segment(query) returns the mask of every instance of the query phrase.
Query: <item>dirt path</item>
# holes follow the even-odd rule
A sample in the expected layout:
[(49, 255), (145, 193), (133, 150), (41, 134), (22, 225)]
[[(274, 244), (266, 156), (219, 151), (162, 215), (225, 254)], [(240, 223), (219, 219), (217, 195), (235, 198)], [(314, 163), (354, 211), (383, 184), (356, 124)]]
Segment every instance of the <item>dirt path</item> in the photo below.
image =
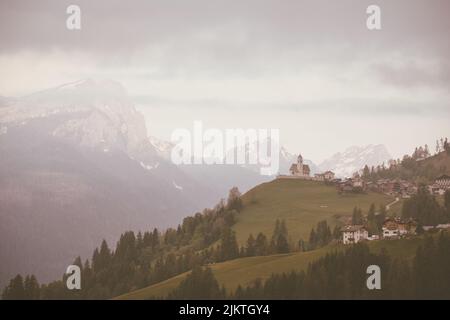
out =
[(396, 197), (394, 201), (386, 205), (386, 210), (388, 211), (392, 205), (393, 205), (400, 201), (399, 197)]

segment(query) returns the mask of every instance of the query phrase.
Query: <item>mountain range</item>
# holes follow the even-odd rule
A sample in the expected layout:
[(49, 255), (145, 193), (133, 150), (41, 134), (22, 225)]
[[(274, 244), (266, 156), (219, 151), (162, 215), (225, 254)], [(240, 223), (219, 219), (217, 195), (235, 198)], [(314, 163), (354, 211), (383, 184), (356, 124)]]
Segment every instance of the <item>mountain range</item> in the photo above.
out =
[(362, 169), (366, 165), (370, 167), (380, 165), (384, 163), (386, 164), (392, 157), (385, 146), (381, 144), (375, 145), (370, 144), (365, 146), (353, 146), (348, 148), (344, 151), (335, 154), (318, 165), (319, 170), (322, 171), (330, 170), (334, 172), (336, 176), (341, 178), (350, 177), (356, 172)]
[(101, 239), (115, 240), (124, 230), (147, 230), (156, 227), (166, 227), (179, 222), (181, 218), (213, 203), (225, 195), (196, 179), (162, 157), (148, 138), (143, 116), (136, 111), (124, 88), (118, 82), (86, 80), (53, 88), (15, 99), (2, 99), (0, 114), (0, 206), (1, 262), (0, 281), (4, 281), (17, 273), (34, 273), (45, 281), (50, 280), (64, 272), (76, 254), (87, 255)]

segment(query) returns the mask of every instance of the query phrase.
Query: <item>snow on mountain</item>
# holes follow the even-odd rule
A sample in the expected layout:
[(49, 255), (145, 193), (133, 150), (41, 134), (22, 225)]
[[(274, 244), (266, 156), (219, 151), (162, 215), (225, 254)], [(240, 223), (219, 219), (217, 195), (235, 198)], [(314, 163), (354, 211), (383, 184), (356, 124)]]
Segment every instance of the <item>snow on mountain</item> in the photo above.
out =
[(141, 161), (140, 163), (141, 167), (142, 167), (147, 170), (152, 170), (158, 168), (159, 164), (158, 161), (155, 165), (151, 165), (145, 164), (145, 163)]
[(339, 152), (322, 162), (319, 166), (320, 171), (330, 170), (335, 172), (336, 176), (341, 178), (350, 177), (356, 172), (362, 169), (366, 164), (370, 167), (380, 165), (384, 162), (386, 162), (392, 158), (387, 149), (384, 145), (378, 144), (380, 145), (355, 146), (349, 147), (343, 152)]
[(57, 125), (53, 128), (52, 135), (70, 140), (83, 146), (98, 147), (102, 149), (111, 149), (118, 148), (122, 150), (133, 151), (146, 139), (146, 131), (144, 117), (137, 112), (122, 85), (114, 81), (106, 80), (101, 81), (88, 79), (45, 90), (20, 98), (14, 103), (0, 109), (0, 121), (3, 125), (14, 126), (26, 124), (30, 120), (47, 118), (54, 116), (58, 117)]
[(171, 156), (171, 152), (173, 147), (174, 147), (174, 144), (168, 141), (163, 140), (153, 136), (149, 136), (148, 139), (150, 143), (155, 149), (158, 154), (158, 155), (167, 160), (169, 160)]

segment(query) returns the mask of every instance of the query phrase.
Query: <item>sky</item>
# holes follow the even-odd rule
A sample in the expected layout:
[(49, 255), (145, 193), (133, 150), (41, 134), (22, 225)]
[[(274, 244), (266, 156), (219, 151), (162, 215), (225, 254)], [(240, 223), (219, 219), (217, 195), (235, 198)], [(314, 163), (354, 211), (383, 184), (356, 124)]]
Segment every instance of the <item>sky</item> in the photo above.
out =
[[(436, 138), (450, 135), (450, 37), (449, 0), (392, 0), (388, 1), (342, 0), (338, 1), (264, 0), (220, 1), (215, 0), (101, 1), (54, 0), (46, 1), (1, 0), (0, 8), (0, 96), (21, 96), (35, 91), (86, 78), (113, 79), (123, 84), (138, 108), (145, 116), (149, 134), (164, 139), (170, 139), (171, 133), (178, 128), (192, 129), (194, 120), (201, 120), (205, 128), (231, 128), (280, 129), (281, 144), (294, 153), (301, 152), (304, 157), (318, 163), (335, 153), (353, 145), (384, 144), (395, 158), (410, 152), (418, 145), (429, 144), (433, 151)], [(73, 3), (81, 8), (81, 30), (67, 30), (66, 25), (66, 8)], [(381, 8), (381, 30), (368, 30), (366, 26), (366, 8), (373, 3)]]

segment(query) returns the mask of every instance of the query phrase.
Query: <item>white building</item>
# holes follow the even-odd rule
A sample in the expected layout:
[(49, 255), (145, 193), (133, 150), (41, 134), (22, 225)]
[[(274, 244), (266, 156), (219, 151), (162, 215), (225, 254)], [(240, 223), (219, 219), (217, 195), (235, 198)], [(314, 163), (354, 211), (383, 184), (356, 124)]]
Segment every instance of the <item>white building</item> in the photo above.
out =
[(428, 191), (432, 194), (437, 195), (441, 195), (441, 196), (445, 194), (446, 190), (437, 184), (435, 183), (433, 184), (428, 186)]
[(385, 220), (382, 227), (383, 238), (398, 238), (400, 235), (400, 231), (399, 226), (396, 220), (394, 219), (389, 218)]
[(325, 171), (327, 172), (323, 173), (325, 181), (330, 181), (334, 179), (335, 177), (335, 176), (334, 172), (330, 171)]
[(400, 233), (401, 232), (397, 229), (391, 228), (387, 228), (383, 227), (383, 238), (395, 238), (399, 237)]
[(314, 180), (321, 181), (331, 181), (335, 178), (335, 174), (331, 171), (327, 171), (323, 173), (318, 173), (314, 175)]
[(358, 243), (358, 242), (369, 239), (368, 238), (368, 232), (366, 228), (364, 226), (360, 225), (350, 225), (343, 227), (341, 231), (343, 235), (343, 243), (346, 244)]

